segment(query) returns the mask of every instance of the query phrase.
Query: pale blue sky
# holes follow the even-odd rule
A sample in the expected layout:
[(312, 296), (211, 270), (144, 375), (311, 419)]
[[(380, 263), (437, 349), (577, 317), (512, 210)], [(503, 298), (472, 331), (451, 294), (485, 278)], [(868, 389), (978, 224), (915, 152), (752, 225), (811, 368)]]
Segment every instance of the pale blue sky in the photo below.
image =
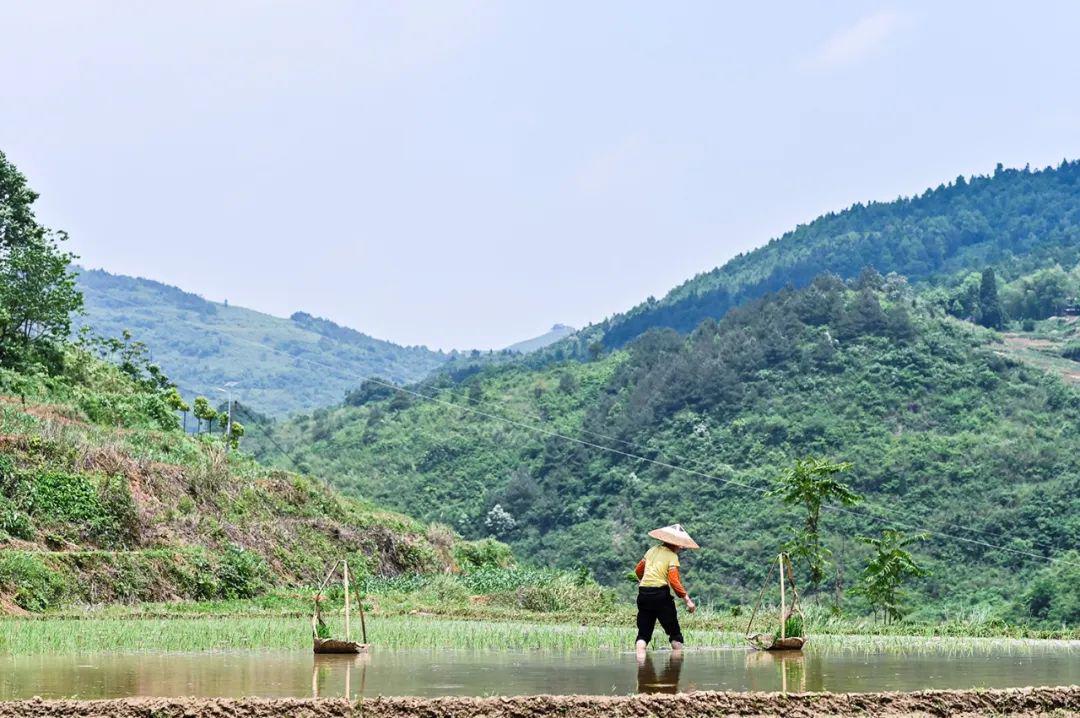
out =
[(819, 214), (864, 199), (891, 199), (966, 173), (989, 172), (995, 163), (1042, 165), (1080, 156), (1080, 62), (1075, 43), (1080, 14), (1078, 3), (765, 3), (397, 2), (8, 2), (0, 3), (4, 88), (0, 98), (0, 146), (41, 191), (40, 218), (69, 232), (84, 265), (159, 279), (201, 294), (281, 315), (301, 309), (398, 342), (445, 348), (496, 347), (545, 331), (554, 321), (582, 325), (631, 306)]

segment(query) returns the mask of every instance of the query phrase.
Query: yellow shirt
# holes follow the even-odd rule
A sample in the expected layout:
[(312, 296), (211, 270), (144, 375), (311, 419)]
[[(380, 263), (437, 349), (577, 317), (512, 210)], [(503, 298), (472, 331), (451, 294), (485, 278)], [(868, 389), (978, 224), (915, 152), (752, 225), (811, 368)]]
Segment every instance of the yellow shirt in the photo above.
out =
[(657, 545), (647, 551), (643, 559), (645, 564), (643, 576), (639, 584), (642, 587), (663, 587), (669, 585), (668, 576), (669, 569), (680, 565), (678, 555), (666, 546), (662, 545)]

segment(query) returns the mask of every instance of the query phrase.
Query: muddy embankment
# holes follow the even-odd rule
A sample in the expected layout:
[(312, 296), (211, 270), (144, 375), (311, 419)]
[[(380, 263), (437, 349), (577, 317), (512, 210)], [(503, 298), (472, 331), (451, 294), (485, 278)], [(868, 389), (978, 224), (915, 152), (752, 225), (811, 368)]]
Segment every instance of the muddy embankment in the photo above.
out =
[(428, 699), (399, 697), (377, 698), (351, 702), (341, 699), (231, 699), (141, 698), (90, 701), (70, 700), (35, 700), (0, 702), (0, 718), (225, 718), (348, 718), (544, 718), (551, 716), (594, 718), (648, 717), (685, 718), (708, 716), (784, 716), (797, 718), (813, 716), (991, 716), (1080, 715), (1080, 686), (1052, 688), (1033, 688), (975, 691), (927, 691), (906, 693), (806, 694), (699, 692), (676, 695), (596, 696), (530, 696), (475, 698), (454, 697)]

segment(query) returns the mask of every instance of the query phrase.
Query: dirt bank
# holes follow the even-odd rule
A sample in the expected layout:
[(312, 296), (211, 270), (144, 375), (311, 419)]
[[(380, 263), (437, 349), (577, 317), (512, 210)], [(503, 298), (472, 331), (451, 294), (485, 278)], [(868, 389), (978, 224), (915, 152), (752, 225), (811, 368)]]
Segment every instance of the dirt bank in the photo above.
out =
[(846, 694), (815, 693), (797, 694), (717, 692), (698, 692), (679, 695), (599, 696), (530, 696), (483, 698), (448, 698), (426, 699), (397, 697), (369, 699), (353, 703), (340, 699), (163, 699), (140, 698), (92, 701), (64, 700), (38, 700), (0, 702), (0, 718), (221, 718), (225, 716), (241, 718), (340, 718), (545, 718), (549, 716), (636, 718), (695, 718), (703, 716), (783, 716), (797, 718), (813, 716), (903, 716), (1080, 715), (1080, 686), (1052, 688), (1034, 688), (976, 691), (940, 691)]

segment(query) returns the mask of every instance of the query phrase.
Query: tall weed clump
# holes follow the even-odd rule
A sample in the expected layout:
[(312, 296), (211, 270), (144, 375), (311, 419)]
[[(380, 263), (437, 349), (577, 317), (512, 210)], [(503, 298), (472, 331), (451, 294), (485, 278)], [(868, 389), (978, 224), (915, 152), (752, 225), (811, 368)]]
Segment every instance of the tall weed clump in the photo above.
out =
[(509, 546), (494, 539), (489, 538), (478, 541), (467, 541), (461, 542), (455, 547), (454, 554), (455, 563), (464, 572), (476, 571), (482, 569), (504, 569), (510, 567), (514, 561), (512, 552)]
[(223, 552), (218, 569), (218, 594), (225, 599), (252, 598), (266, 590), (271, 578), (269, 567), (260, 555), (231, 543)]
[(616, 597), (614, 592), (601, 586), (589, 576), (587, 571), (568, 572), (546, 569), (517, 568), (501, 569), (488, 567), (462, 575), (462, 582), (472, 593), (490, 595), (496, 604), (538, 612), (570, 612), (585, 611), (604, 613), (614, 609)]

